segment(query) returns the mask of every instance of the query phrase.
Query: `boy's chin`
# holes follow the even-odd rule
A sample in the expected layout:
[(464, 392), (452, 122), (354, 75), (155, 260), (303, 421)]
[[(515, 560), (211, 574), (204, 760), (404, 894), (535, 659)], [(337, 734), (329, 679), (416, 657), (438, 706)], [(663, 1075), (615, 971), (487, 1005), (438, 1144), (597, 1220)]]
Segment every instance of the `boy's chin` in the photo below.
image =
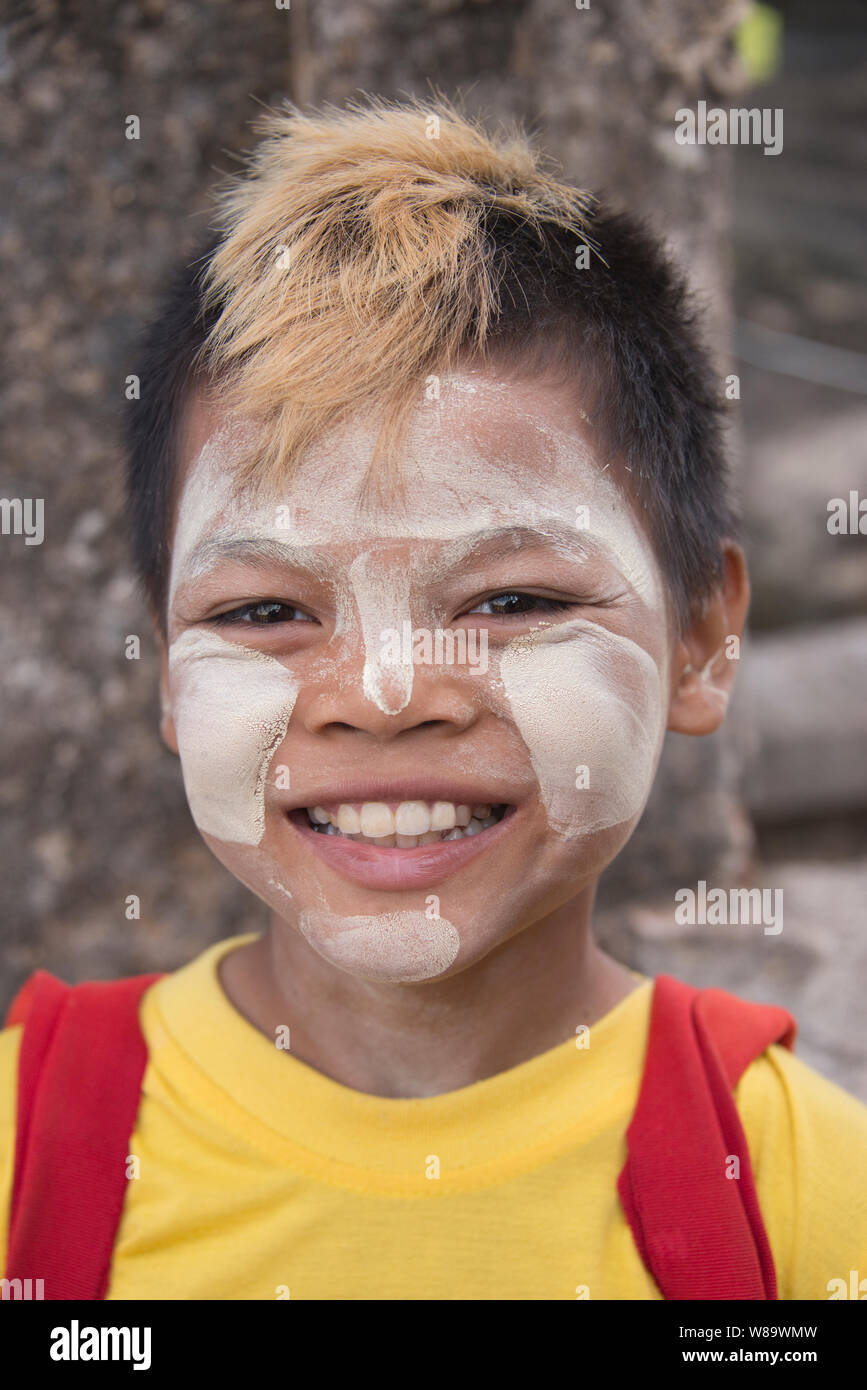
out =
[(596, 881), (629, 838), (637, 820), (569, 839), (547, 833), (541, 836), (527, 862), (516, 867), (510, 883), (499, 879), (494, 889), (488, 880), (463, 887), (447, 880), (424, 890), (396, 892), (371, 891), (330, 874), (327, 888), (309, 862), (302, 866), (283, 862), (269, 836), (258, 847), (225, 842), (203, 833), (203, 839), (222, 865), (272, 911), (272, 930), (285, 931), (290, 942), (300, 934), (322, 959), (363, 981), (408, 982), (450, 977), (470, 967), (518, 933), (563, 908), (571, 900), (595, 890)]

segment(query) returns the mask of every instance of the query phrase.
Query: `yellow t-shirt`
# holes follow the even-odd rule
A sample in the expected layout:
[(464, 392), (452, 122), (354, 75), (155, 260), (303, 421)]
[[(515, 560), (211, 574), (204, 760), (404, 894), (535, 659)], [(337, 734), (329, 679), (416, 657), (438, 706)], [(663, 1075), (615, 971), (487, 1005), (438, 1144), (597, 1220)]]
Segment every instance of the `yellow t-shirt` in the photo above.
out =
[[(130, 1152), (139, 1159), (139, 1177), (130, 1179), (110, 1277), (109, 1299), (531, 1300), (660, 1298), (642, 1263), (617, 1199), (616, 1180), (625, 1159), (624, 1135), (635, 1104), (642, 1072), (652, 985), (644, 981), (591, 1029), (587, 1048), (571, 1040), (501, 1074), (452, 1092), (424, 1099), (385, 1099), (354, 1091), (315, 1071), (261, 1034), (230, 1005), (217, 980), (217, 962), (246, 937), (223, 941), (150, 989), (142, 1002), (142, 1022), (150, 1056)], [(867, 1276), (867, 1109), (777, 1046), (749, 1067), (736, 1092), (783, 1299), (827, 1299), (829, 1279)], [(0, 1267), (3, 1258), (14, 1141), (15, 1070), (21, 1028), (0, 1032)]]

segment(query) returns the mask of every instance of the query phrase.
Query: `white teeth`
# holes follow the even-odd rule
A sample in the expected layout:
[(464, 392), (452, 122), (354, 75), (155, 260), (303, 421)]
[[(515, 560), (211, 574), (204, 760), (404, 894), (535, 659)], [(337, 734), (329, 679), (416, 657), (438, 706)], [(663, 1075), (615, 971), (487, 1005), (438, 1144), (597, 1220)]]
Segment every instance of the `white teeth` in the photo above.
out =
[(394, 819), (388, 806), (383, 803), (363, 803), (360, 820), (360, 830), (364, 837), (382, 839), (395, 833)]
[(337, 827), (343, 834), (361, 834), (361, 818), (353, 806), (342, 804), (339, 808), (336, 821)]
[(425, 803), (418, 801), (407, 801), (400, 804), (397, 809), (394, 819), (395, 830), (398, 834), (408, 836), (416, 836), (428, 833), (431, 828), (431, 816)]
[(455, 814), (456, 816), (454, 803), (439, 801), (432, 805), (430, 817), (430, 831), (452, 830), (456, 823)]
[(507, 808), (481, 803), (472, 806), (441, 801), (430, 804), (420, 801), (407, 801), (399, 804), (394, 813), (386, 803), (366, 802), (359, 806), (342, 802), (334, 812), (318, 805), (308, 809), (308, 822), (319, 832), (381, 847), (395, 847), (403, 849), (474, 836), (498, 823)]

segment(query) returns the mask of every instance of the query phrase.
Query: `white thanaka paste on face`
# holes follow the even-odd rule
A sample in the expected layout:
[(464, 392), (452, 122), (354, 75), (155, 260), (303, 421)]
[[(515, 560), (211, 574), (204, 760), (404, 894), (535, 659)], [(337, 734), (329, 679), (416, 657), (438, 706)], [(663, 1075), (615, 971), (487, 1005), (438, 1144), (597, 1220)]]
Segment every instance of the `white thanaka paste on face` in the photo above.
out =
[[(663, 584), (651, 547), (623, 495), (572, 429), (550, 429), (532, 410), (517, 413), (528, 429), (495, 448), (477, 445), (459, 415), (463, 409), (500, 416), (506, 387), (475, 380), (450, 415), (442, 403), (418, 410), (401, 465), (402, 497), (372, 509), (359, 504), (359, 489), (371, 456), (375, 431), (350, 426), (315, 444), (270, 503), (252, 492), (233, 493), (236, 460), (251, 436), (233, 426), (213, 433), (191, 468), (181, 497), (170, 577), (170, 611), (180, 585), (207, 572), (209, 540), (259, 541), (323, 551), (314, 564), (318, 579), (329, 583), (336, 600), (334, 632), (344, 650), (364, 650), (357, 674), (365, 698), (385, 714), (399, 714), (412, 700), (412, 674), (382, 663), (382, 628), (399, 627), (442, 579), (471, 565), (475, 535), (520, 526), (538, 529), (561, 554), (599, 553), (610, 560), (657, 625), (664, 618)], [(489, 707), (514, 724), (525, 747), (553, 833), (566, 840), (632, 819), (647, 798), (663, 733), (664, 669), (643, 648), (597, 623), (573, 621), (524, 634), (502, 648), (487, 678)], [(246, 734), (236, 746), (234, 779), (214, 776), (205, 764), (216, 740), (231, 745), (235, 719), (256, 706), (256, 663), (265, 663), (291, 682), (287, 668), (258, 652), (218, 640), (209, 653), (216, 659), (230, 645), (237, 681), (235, 698), (221, 705), (213, 698), (214, 681), (201, 681), (223, 723), (211, 718), (209, 734), (194, 730), (195, 700), (188, 717), (193, 815), (205, 832), (246, 845), (259, 845), (264, 831), (264, 781), (270, 757), (281, 741), (278, 725), (267, 746)], [(323, 905), (300, 913), (299, 926), (317, 951), (340, 968), (369, 980), (429, 979), (450, 967), (461, 941), (453, 924), (412, 911), (354, 917), (339, 917)], [(250, 879), (237, 875), (274, 906), (274, 894), (291, 897), (284, 867), (275, 859)], [(403, 568), (379, 556), (377, 546), (392, 542), (435, 542), (435, 549), (412, 546)], [(451, 763), (478, 772), (478, 761), (455, 747)], [(590, 769), (590, 788), (576, 789), (573, 770), (581, 763)], [(528, 473), (525, 438), (530, 439), (535, 468)], [(519, 750), (514, 736), (507, 751), (510, 764)], [(576, 525), (576, 512), (586, 509), (589, 518)], [(482, 701), (479, 679), (473, 681), (473, 695)], [(278, 504), (292, 519), (278, 522)], [(235, 804), (221, 816), (219, 801)], [(433, 626), (444, 615), (425, 613)], [(190, 631), (179, 642), (207, 634)], [(452, 669), (450, 679), (470, 674)]]
[[(651, 656), (635, 642), (591, 622), (577, 619), (518, 637), (506, 647), (501, 659), (500, 673), (513, 718), (530, 754), (551, 829), (566, 839), (595, 832), (630, 820), (643, 809), (650, 787), (663, 733), (663, 690), (660, 670)], [(577, 769), (588, 768), (588, 785), (575, 786)]]
[(363, 694), (385, 714), (399, 714), (410, 702), (413, 683), (413, 660), (387, 661), (383, 640), (386, 629), (401, 631), (404, 622), (411, 622), (409, 601), (410, 571), (405, 563), (399, 565), (376, 558), (368, 550), (354, 559), (349, 568), (349, 580), (355, 596), (365, 654), (362, 681)]
[(331, 964), (358, 977), (377, 982), (411, 982), (434, 978), (448, 969), (456, 958), (460, 945), (460, 936), (452, 923), (440, 917), (430, 919), (422, 911), (403, 911), (365, 916), (344, 917), (321, 908), (302, 911), (299, 920), (300, 929), (311, 946)]
[(265, 832), (264, 792), (271, 757), (283, 741), (299, 687), (289, 671), (273, 658), (202, 630), (187, 630), (170, 646), (169, 658), (173, 714), (185, 787), (193, 818), (199, 830), (220, 840), (258, 846)]

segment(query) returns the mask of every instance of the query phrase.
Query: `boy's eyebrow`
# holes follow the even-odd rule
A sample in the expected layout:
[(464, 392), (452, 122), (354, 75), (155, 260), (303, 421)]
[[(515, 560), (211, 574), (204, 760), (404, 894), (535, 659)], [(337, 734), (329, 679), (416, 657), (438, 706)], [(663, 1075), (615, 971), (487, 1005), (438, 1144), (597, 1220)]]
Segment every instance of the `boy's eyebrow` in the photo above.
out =
[(618, 564), (617, 557), (608, 543), (599, 535), (592, 535), (577, 525), (568, 524), (557, 518), (543, 519), (535, 525), (519, 524), (512, 526), (498, 526), (456, 537), (445, 547), (441, 562), (447, 565), (484, 551), (487, 559), (513, 555), (525, 549), (552, 548), (578, 558), (590, 558), (597, 556)]
[(254, 567), (270, 567), (275, 564), (307, 569), (323, 580), (328, 577), (328, 564), (315, 548), (269, 537), (254, 535), (250, 536), (224, 535), (218, 533), (198, 542), (183, 565), (183, 578), (187, 580), (201, 578), (225, 560), (237, 560)]

